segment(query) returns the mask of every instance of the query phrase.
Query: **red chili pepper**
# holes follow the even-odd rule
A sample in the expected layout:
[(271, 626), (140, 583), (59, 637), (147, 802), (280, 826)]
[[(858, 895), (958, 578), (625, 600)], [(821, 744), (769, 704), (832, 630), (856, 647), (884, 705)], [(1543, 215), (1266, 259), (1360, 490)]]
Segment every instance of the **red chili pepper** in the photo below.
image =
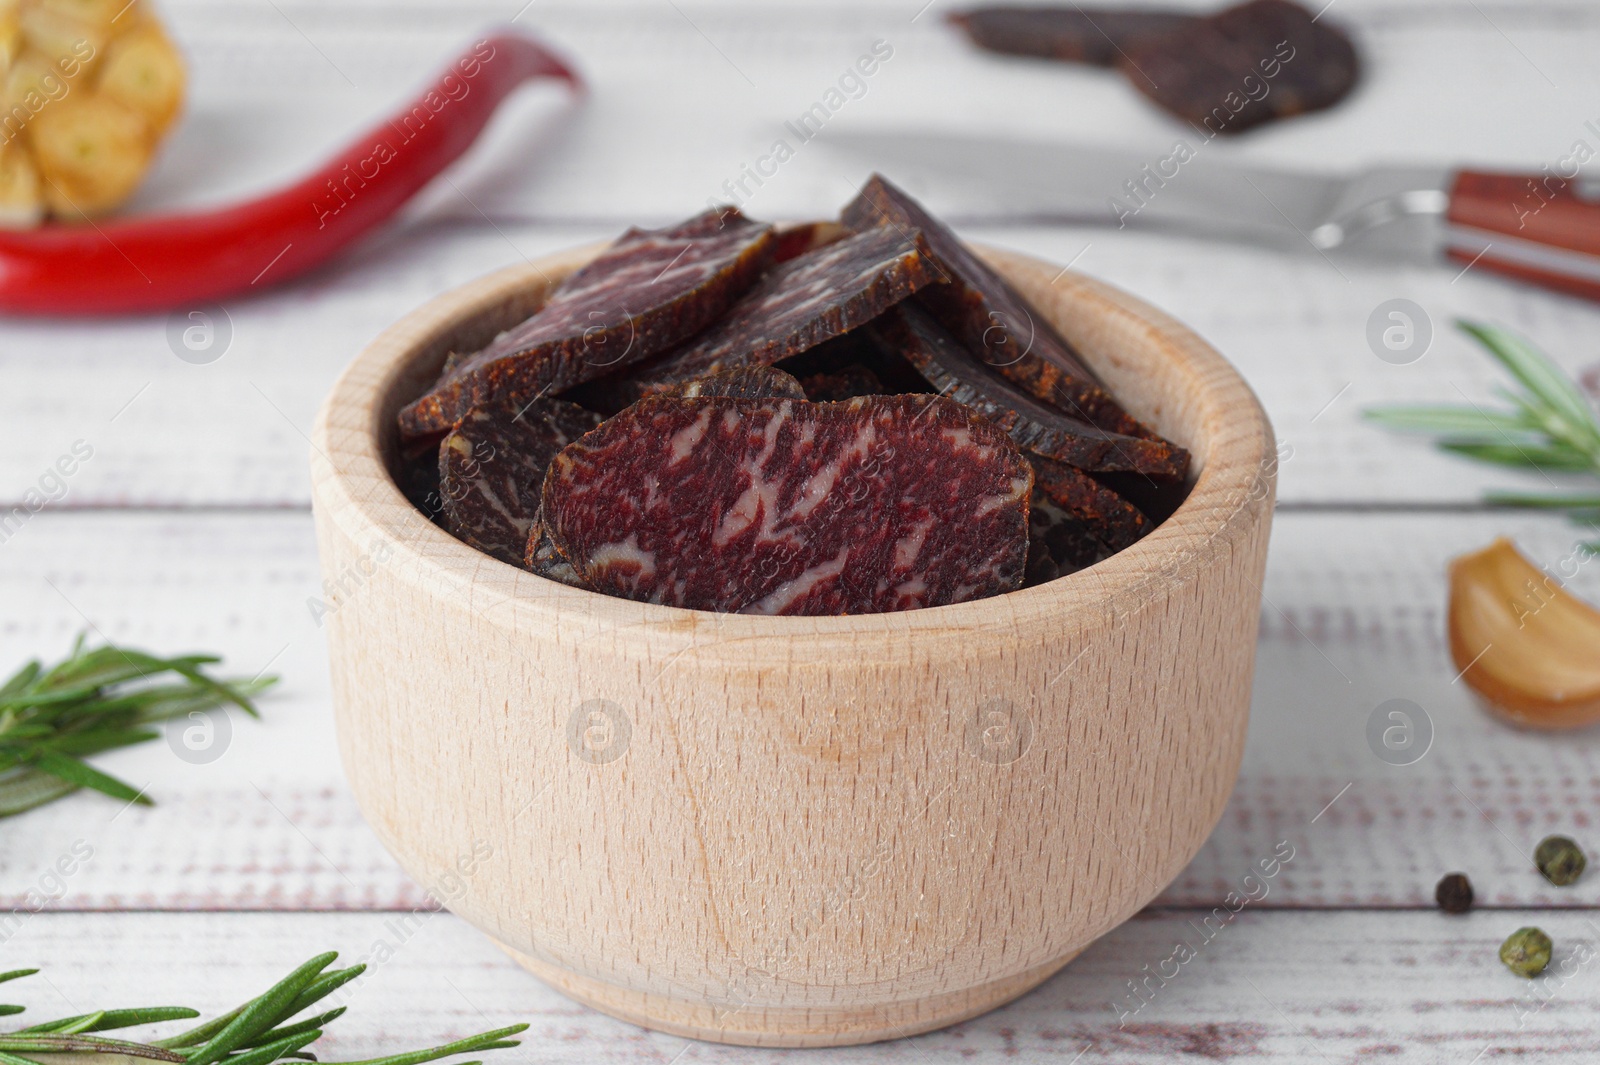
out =
[(199, 213), (161, 215), (92, 224), (49, 224), (32, 230), (0, 232), (0, 311), (42, 314), (97, 314), (165, 310), (222, 298), (285, 281), (319, 265), (384, 221), (472, 144), (501, 101), (531, 78), (558, 78), (581, 90), (581, 79), (563, 60), (531, 38), (509, 33), (486, 38), (461, 55), (426, 92), (312, 174), (292, 186), (251, 201)]

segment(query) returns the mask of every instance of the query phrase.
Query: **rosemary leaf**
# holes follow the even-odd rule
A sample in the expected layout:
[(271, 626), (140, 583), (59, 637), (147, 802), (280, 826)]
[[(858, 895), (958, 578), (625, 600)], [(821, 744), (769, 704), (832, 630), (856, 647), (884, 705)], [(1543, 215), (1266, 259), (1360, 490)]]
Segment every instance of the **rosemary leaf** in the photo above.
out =
[[(1600, 481), (1600, 417), (1578, 386), (1554, 362), (1523, 339), (1507, 331), (1477, 323), (1458, 321), (1458, 326), (1481, 343), (1521, 387), (1521, 392), (1497, 386), (1495, 392), (1511, 409), (1453, 405), (1439, 406), (1396, 405), (1367, 409), (1364, 417), (1388, 429), (1441, 434), (1436, 445), (1446, 452), (1487, 464), (1570, 475), (1587, 475)], [(1589, 525), (1600, 511), (1600, 495), (1491, 492), (1484, 497), (1491, 505), (1565, 511), (1572, 520)]]
[(54, 751), (39, 751), (32, 759), (33, 764), (39, 769), (74, 785), (93, 789), (114, 798), (143, 805), (152, 805), (151, 800), (129, 785), (78, 760)]
[(300, 966), (277, 984), (245, 1007), (222, 1031), (206, 1042), (197, 1054), (186, 1059), (190, 1065), (212, 1065), (255, 1036), (277, 1025), (284, 1017), (285, 1008), (292, 1004), (299, 993), (336, 959), (337, 953), (329, 952), (317, 956)]
[(1496, 433), (1527, 434), (1537, 432), (1538, 426), (1519, 414), (1459, 406), (1413, 406), (1396, 405), (1366, 410), (1363, 415), (1369, 420), (1396, 431), (1432, 433)]
[(319, 1038), (323, 1034), (319, 1028), (310, 1031), (285, 1037), (269, 1044), (231, 1056), (227, 1060), (230, 1065), (266, 1065), (290, 1055)]
[[(316, 1029), (321, 1029), (346, 1012), (347, 1007), (340, 1007), (304, 1021), (271, 1030), (242, 1045), (241, 1050), (262, 1046)], [(297, 1011), (291, 1007), (284, 1015), (291, 1016)]]
[(137, 650), (110, 645), (87, 649), (81, 634), (67, 657), (48, 669), (35, 660), (26, 664), (0, 687), (0, 816), (16, 814), (85, 787), (128, 802), (149, 802), (129, 785), (85, 763), (83, 759), (112, 749), (150, 741), (160, 736), (150, 725), (232, 704), (256, 716), (252, 698), (276, 681), (271, 676), (247, 680), (218, 680), (203, 670), (218, 661), (217, 656), (193, 654), (162, 658)]
[(0, 775), (0, 817), (18, 814), (58, 799), (77, 790), (78, 785), (69, 783), (61, 779), (34, 769), (21, 769)]
[(519, 1045), (517, 1041), (505, 1040), (506, 1036), (518, 1034), (528, 1029), (528, 1024), (518, 1024), (461, 1040), (435, 1048), (386, 1057), (353, 1062), (331, 1063), (326, 1065), (418, 1065), (456, 1054), (486, 1049), (496, 1049)]
[[(76, 1030), (89, 1032), (111, 1030), (144, 1024), (193, 1018), (199, 1016), (197, 1011), (184, 1007), (149, 1007), (106, 1011), (66, 1018), (20, 1030), (24, 1032), (39, 1032)], [(74, 1027), (90, 1018), (99, 1018), (92, 1027), (82, 1028)]]
[(1520, 337), (1501, 329), (1476, 323), (1460, 322), (1460, 327), (1481, 342), (1518, 380), (1528, 391), (1532, 399), (1569, 427), (1574, 437), (1587, 441), (1590, 450), (1600, 449), (1600, 430), (1596, 426), (1591, 407), (1581, 391), (1554, 362)]
[(1437, 443), (1441, 449), (1488, 464), (1565, 472), (1582, 472), (1592, 467), (1592, 457), (1563, 443), (1541, 444), (1534, 443), (1513, 444), (1484, 440), (1445, 439)]
[[(326, 1026), (347, 1012), (343, 1006), (297, 1022), (292, 1017), (364, 971), (361, 965), (339, 970), (327, 969), (338, 956), (330, 952), (311, 959), (259, 996), (210, 1021), (163, 1040), (143, 1043), (96, 1036), (87, 1033), (141, 1024), (195, 1018), (199, 1014), (185, 1007), (153, 1007), (102, 1011), (54, 1020), (17, 1031), (0, 1033), (0, 1065), (42, 1065), (27, 1054), (101, 1053), (192, 1065), (269, 1065), (279, 1062), (317, 1061), (305, 1048), (321, 1037)], [(525, 1031), (528, 1025), (518, 1024), (432, 1048), (377, 1058), (350, 1065), (417, 1065), (461, 1054), (514, 1047), (519, 1043), (506, 1037)], [(32, 969), (0, 974), (0, 982), (38, 972)], [(483, 1065), (480, 1060), (458, 1065)]]

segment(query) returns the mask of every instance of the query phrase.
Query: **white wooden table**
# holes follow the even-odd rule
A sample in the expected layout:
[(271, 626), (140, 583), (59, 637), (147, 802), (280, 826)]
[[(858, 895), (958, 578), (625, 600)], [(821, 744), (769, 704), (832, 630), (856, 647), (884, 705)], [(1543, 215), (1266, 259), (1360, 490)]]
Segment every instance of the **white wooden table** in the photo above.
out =
[[(728, 0), (418, 1), (172, 0), (165, 7), (193, 62), (193, 107), (139, 205), (211, 202), (294, 175), (402, 96), (479, 29), (515, 16), (576, 56), (594, 91), (576, 112), (552, 89), (530, 91), (495, 122), (489, 139), (397, 225), (302, 283), (227, 306), (233, 338), (220, 360), (192, 366), (168, 349), (165, 317), (0, 323), (0, 495), (7, 509), (77, 440), (94, 448), (61, 497), (0, 544), (0, 666), (62, 652), (78, 629), (162, 651), (217, 649), (237, 672), (283, 675), (260, 724), (235, 717), (224, 757), (194, 766), (160, 742), (100, 760), (159, 800), (148, 810), (85, 794), (0, 824), (0, 907), (45, 909), (0, 922), (0, 969), (41, 963), (49, 980), (11, 986), (37, 1012), (175, 1000), (221, 1010), (323, 948), (379, 958), (327, 1048), (344, 1059), (527, 1019), (528, 1042), (495, 1061), (953, 1061), (1011, 1054), (1071, 1062), (1267, 1056), (1288, 1061), (1486, 1062), (1553, 1049), (1600, 1059), (1600, 977), (1592, 966), (1528, 983), (1503, 970), (1494, 951), (1511, 929), (1536, 922), (1556, 939), (1558, 959), (1600, 943), (1600, 874), (1554, 890), (1530, 866), (1533, 843), (1559, 830), (1600, 852), (1600, 738), (1519, 735), (1488, 720), (1455, 678), (1442, 638), (1445, 560), (1505, 533), (1553, 565), (1577, 538), (1560, 519), (1484, 511), (1482, 490), (1530, 483), (1460, 464), (1360, 423), (1359, 409), (1380, 400), (1485, 398), (1497, 374), (1447, 323), (1464, 314), (1521, 329), (1574, 370), (1600, 357), (1600, 308), (1449, 267), (1329, 266), (1319, 259), (1107, 229), (1044, 228), (956, 202), (937, 202), (971, 237), (1049, 257), (1122, 286), (1187, 321), (1244, 370), (1289, 446), (1263, 607), (1254, 714), (1243, 773), (1229, 811), (1197, 859), (1149, 910), (1096, 945), (1044, 987), (994, 1014), (913, 1040), (849, 1050), (784, 1053), (700, 1045), (610, 1020), (545, 988), (449, 913), (398, 916), (429, 905), (361, 822), (334, 755), (324, 643), (306, 600), (320, 594), (309, 516), (305, 434), (328, 384), (366, 339), (436, 292), (515, 260), (695, 212), (879, 38), (895, 54), (832, 122), (855, 130), (930, 128), (1168, 149), (1178, 129), (1108, 74), (980, 56), (942, 25), (943, 0), (876, 0), (827, 7)], [(1360, 39), (1368, 77), (1344, 107), (1210, 149), (1286, 166), (1331, 167), (1409, 159), (1530, 167), (1560, 158), (1600, 120), (1600, 7), (1573, 0), (1339, 0), (1330, 12)], [(809, 144), (747, 206), (773, 218), (831, 215), (866, 174), (865, 163)], [(1131, 1017), (1129, 990), (1282, 839), (1296, 850), (1282, 874)], [(1371, 310), (1397, 296), (1419, 302), (1436, 326), (1431, 350), (1408, 367), (1380, 362), (1363, 337)], [(1380, 761), (1364, 739), (1368, 715), (1391, 697), (1422, 705), (1435, 728), (1431, 751), (1407, 767)], [(1458, 868), (1472, 875), (1481, 907), (1461, 919), (1431, 909), (1436, 878)], [(94, 856), (66, 879), (49, 870), (76, 843)], [(1600, 569), (1585, 567), (1573, 587), (1600, 599)], [(923, 175), (891, 173), (916, 192)]]

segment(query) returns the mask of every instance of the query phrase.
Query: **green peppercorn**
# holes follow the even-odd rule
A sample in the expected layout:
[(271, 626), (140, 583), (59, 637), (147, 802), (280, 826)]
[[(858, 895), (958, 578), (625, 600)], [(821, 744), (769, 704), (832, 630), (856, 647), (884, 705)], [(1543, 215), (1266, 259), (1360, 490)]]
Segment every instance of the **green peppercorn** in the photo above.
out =
[(1463, 873), (1451, 873), (1441, 878), (1436, 887), (1435, 898), (1440, 909), (1449, 914), (1459, 914), (1467, 912), (1472, 906), (1474, 899), (1474, 893), (1469, 879)]
[(1534, 860), (1539, 871), (1552, 885), (1565, 886), (1574, 883), (1582, 874), (1586, 865), (1586, 859), (1582, 851), (1574, 841), (1565, 836), (1550, 836), (1541, 841), (1535, 851)]
[(1513, 972), (1530, 979), (1542, 972), (1550, 962), (1553, 944), (1549, 937), (1538, 927), (1523, 927), (1511, 934), (1502, 945), (1499, 951), (1500, 960)]

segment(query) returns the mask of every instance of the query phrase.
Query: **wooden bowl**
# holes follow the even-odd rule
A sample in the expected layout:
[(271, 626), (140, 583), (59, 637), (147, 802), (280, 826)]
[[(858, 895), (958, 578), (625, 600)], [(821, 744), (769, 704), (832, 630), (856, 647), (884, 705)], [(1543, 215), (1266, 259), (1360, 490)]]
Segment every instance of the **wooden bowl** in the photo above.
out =
[(503, 270), (439, 297), (378, 336), (335, 384), (316, 425), (312, 470), (337, 725), (348, 779), (373, 829), (410, 874), (539, 977), (602, 1012), (677, 1035), (757, 1046), (841, 1045), (899, 1037), (965, 1020), (1029, 991), (1148, 902), (1187, 864), (1219, 818), (1237, 775), (1245, 734), (1276, 469), (1272, 429), (1250, 388), (1214, 350), (1173, 320), (1109, 286), (1012, 253), (982, 252), (1077, 346), (1132, 411), (1193, 451), (1198, 479), (1178, 512), (1136, 545), (1078, 574), (995, 598), (904, 613), (810, 618), (723, 615), (623, 601), (553, 583), (478, 553), (432, 525), (404, 499), (389, 475), (396, 409), (422, 391), (452, 347), (474, 347), (536, 308), (550, 286), (595, 252), (592, 247)]

